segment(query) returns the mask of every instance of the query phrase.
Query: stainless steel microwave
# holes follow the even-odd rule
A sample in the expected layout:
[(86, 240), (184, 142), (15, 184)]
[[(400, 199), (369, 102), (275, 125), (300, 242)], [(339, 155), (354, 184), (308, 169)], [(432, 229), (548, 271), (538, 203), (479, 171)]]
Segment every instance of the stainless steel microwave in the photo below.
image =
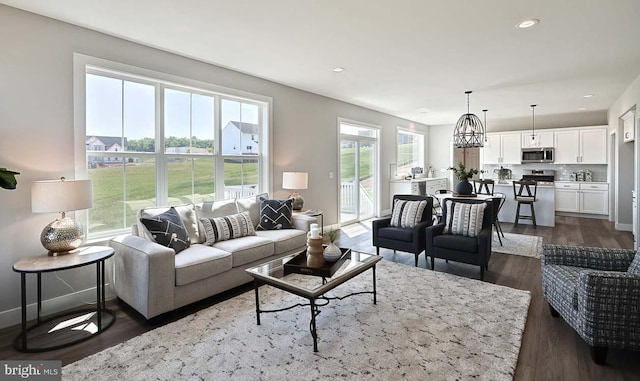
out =
[(539, 148), (522, 148), (521, 155), (521, 164), (530, 163), (554, 163), (554, 148), (546, 147), (541, 147)]

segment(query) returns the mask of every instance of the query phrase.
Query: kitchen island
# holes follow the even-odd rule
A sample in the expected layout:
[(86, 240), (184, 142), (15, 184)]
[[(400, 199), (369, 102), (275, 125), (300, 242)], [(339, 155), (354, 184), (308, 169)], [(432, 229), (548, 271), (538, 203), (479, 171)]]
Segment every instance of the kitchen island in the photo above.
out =
[[(537, 185), (537, 200), (534, 204), (537, 225), (555, 227), (555, 190), (553, 185)], [(494, 191), (494, 194), (498, 192), (506, 194), (506, 199), (498, 217), (500, 222), (514, 223), (517, 209), (517, 203), (514, 198), (514, 192), (511, 180), (504, 184), (500, 184), (496, 179)], [(530, 213), (528, 205), (521, 205), (520, 212), (521, 215), (529, 215)], [(517, 223), (533, 225), (531, 220), (521, 220)]]

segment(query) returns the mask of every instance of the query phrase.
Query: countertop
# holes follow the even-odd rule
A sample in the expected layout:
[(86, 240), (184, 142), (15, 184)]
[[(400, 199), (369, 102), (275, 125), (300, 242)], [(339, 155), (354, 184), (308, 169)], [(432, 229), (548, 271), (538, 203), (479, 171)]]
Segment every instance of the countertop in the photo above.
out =
[(403, 179), (394, 179), (390, 181), (392, 182), (401, 183), (420, 182), (437, 180), (448, 179), (445, 177), (431, 177), (433, 178), (421, 177), (423, 178), (409, 179), (407, 180)]

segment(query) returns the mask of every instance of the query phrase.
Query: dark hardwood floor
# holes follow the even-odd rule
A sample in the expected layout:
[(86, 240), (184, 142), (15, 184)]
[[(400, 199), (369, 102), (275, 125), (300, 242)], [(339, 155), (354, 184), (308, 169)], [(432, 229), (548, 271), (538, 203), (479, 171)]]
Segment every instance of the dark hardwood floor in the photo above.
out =
[[(640, 351), (609, 350), (606, 366), (595, 365), (591, 360), (587, 345), (562, 319), (551, 317), (547, 304), (542, 297), (540, 260), (521, 256), (493, 253), (485, 280), (492, 283), (530, 291), (532, 298), (514, 380), (640, 380)], [(0, 330), (0, 360), (61, 360), (65, 365), (185, 316), (199, 310), (252, 289), (249, 284), (167, 314), (148, 323), (134, 311), (123, 303), (112, 300), (108, 302), (108, 307), (116, 312), (117, 318), (113, 326), (94, 338), (67, 348), (47, 352), (27, 354), (15, 351), (12, 347), (12, 342), (19, 332), (19, 325)], [(611, 222), (604, 220), (558, 216), (555, 228), (539, 227), (535, 229), (527, 225), (521, 225), (516, 228), (513, 224), (503, 223), (503, 231), (508, 232), (540, 236), (544, 238), (545, 243), (569, 244), (623, 248), (633, 248), (632, 233), (615, 231)], [(356, 249), (365, 252), (376, 253), (371, 244), (370, 222), (350, 226), (341, 231), (338, 240), (339, 245)], [(477, 279), (479, 275), (479, 267), (440, 260), (436, 260), (436, 270)], [(413, 266), (414, 256), (410, 254), (381, 249), (384, 259)], [(419, 259), (419, 267), (426, 267), (424, 255)]]

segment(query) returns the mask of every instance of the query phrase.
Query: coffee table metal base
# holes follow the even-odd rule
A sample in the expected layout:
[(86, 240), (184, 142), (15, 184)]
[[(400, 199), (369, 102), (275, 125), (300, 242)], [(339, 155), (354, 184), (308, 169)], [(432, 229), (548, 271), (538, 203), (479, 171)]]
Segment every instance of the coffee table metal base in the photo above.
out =
[[(320, 307), (328, 305), (331, 300), (341, 300), (353, 296), (363, 294), (373, 294), (373, 304), (377, 305), (376, 274), (375, 264), (372, 268), (372, 277), (373, 291), (364, 291), (351, 293), (343, 296), (339, 296), (327, 297), (323, 295), (317, 298), (308, 298), (309, 303), (299, 303), (279, 309), (275, 309), (265, 310), (260, 308), (259, 295), (259, 287), (263, 284), (267, 284), (266, 282), (258, 280), (256, 277), (254, 280), (254, 287), (256, 307), (256, 311), (257, 325), (261, 325), (260, 316), (261, 313), (272, 313), (279, 312), (299, 307), (310, 306), (311, 319), (310, 322), (310, 332), (313, 338), (314, 352), (318, 352), (316, 318), (321, 312), (319, 308)], [(326, 278), (323, 277), (323, 284), (326, 284)], [(283, 288), (280, 289), (290, 292), (290, 291)], [(279, 288), (277, 285), (270, 285)], [(323, 301), (323, 303), (318, 303), (318, 301)]]

